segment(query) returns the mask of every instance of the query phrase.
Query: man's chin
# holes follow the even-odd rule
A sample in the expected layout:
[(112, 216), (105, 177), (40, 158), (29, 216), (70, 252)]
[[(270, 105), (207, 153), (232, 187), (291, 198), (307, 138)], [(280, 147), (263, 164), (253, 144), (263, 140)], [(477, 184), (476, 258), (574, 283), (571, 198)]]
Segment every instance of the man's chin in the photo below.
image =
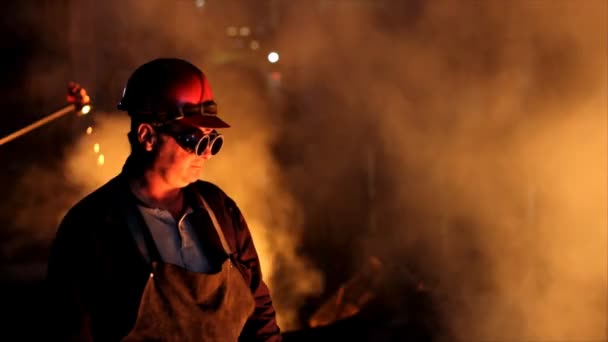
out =
[(196, 172), (192, 172), (190, 175), (190, 177), (191, 183), (201, 179), (202, 177), (203, 172), (203, 168), (199, 168)]

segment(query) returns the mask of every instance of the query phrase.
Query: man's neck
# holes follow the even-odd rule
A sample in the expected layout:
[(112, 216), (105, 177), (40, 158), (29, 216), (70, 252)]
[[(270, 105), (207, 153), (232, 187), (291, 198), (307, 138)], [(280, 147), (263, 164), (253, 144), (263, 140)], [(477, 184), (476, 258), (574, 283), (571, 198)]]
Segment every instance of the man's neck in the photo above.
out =
[(151, 207), (165, 209), (173, 212), (177, 210), (181, 210), (183, 203), (183, 198), (182, 189), (169, 186), (157, 173), (149, 172), (145, 172), (143, 176), (132, 180), (130, 183), (132, 192), (145, 204)]

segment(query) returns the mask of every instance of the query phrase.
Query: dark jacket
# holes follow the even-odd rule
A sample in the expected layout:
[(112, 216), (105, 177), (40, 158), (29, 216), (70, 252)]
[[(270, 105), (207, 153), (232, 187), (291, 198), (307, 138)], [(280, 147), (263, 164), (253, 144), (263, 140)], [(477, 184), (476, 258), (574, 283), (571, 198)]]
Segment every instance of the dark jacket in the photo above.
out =
[[(68, 212), (60, 225), (52, 248), (48, 266), (47, 283), (49, 303), (50, 331), (56, 340), (93, 341), (118, 341), (129, 332), (134, 325), (140, 300), (151, 269), (138, 249), (127, 223), (128, 212), (136, 216), (138, 224), (144, 224), (123, 173), (83, 199)], [(199, 181), (188, 188), (197, 190), (205, 199), (215, 214), (233, 254), (232, 258), (250, 287), (256, 303), (255, 311), (247, 322), (241, 336), (240, 341), (280, 341), (280, 334), (268, 288), (262, 279), (259, 261), (248, 227), (237, 205), (220, 189), (211, 183)], [(208, 232), (214, 229), (207, 224), (198, 224), (196, 229), (202, 243), (211, 243), (217, 246), (217, 240), (206, 238)]]

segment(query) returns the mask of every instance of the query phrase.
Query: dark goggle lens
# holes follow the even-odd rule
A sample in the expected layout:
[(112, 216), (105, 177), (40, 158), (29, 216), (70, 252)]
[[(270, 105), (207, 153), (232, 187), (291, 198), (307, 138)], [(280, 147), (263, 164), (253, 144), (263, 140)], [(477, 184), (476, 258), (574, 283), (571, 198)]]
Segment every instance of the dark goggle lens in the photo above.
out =
[(209, 143), (209, 137), (210, 136), (206, 135), (199, 140), (196, 146), (195, 153), (199, 156), (203, 154), (207, 147)]
[(181, 147), (185, 149), (186, 151), (193, 152), (195, 151), (200, 140), (200, 136), (198, 134), (194, 133), (189, 133), (187, 134), (177, 134), (173, 135), (173, 136)]
[(211, 144), (210, 151), (212, 155), (216, 155), (220, 150), (223, 144), (223, 136), (216, 132), (211, 132), (211, 133), (204, 135), (201, 133), (190, 134), (195, 136), (187, 140), (188, 144), (188, 150), (196, 153), (200, 157)]
[(212, 155), (216, 155), (221, 149), (223, 145), (223, 136), (222, 136), (218, 134), (213, 138), (212, 137), (211, 148), (211, 153)]
[(199, 156), (203, 154), (209, 145), (211, 144), (210, 150), (212, 155), (216, 155), (220, 150), (223, 144), (223, 136), (214, 130), (208, 134), (205, 134), (199, 130), (184, 132), (172, 132), (168, 131), (169, 134), (175, 138), (179, 145), (187, 151), (192, 152)]

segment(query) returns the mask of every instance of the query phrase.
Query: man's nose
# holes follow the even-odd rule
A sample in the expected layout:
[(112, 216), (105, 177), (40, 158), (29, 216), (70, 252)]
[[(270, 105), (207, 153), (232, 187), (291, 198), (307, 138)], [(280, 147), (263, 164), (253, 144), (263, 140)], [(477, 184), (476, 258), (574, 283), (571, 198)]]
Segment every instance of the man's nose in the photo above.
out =
[(199, 157), (205, 159), (203, 160), (207, 160), (211, 158), (212, 157), (211, 148), (212, 147), (208, 146), (207, 147)]

